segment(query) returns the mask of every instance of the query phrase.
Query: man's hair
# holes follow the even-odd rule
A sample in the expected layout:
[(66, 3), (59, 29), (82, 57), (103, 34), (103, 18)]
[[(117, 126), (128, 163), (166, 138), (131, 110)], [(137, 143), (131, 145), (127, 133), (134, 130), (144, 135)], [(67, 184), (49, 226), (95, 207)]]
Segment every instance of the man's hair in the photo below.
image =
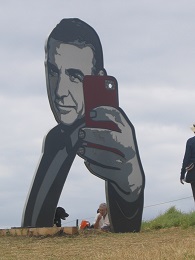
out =
[(101, 43), (99, 38), (96, 32), (93, 28), (83, 21), (77, 18), (68, 18), (70, 19), (65, 19), (61, 20), (59, 24), (53, 29), (48, 38), (46, 44), (46, 52), (49, 51), (49, 42), (50, 38), (52, 38), (66, 44), (72, 44), (80, 48), (82, 48), (88, 46), (92, 49), (94, 56), (93, 65), (94, 63), (93, 74), (97, 74), (101, 69), (102, 71), (104, 67), (103, 62), (103, 53)]
[(101, 203), (99, 206), (99, 208), (107, 208), (107, 204), (105, 203)]

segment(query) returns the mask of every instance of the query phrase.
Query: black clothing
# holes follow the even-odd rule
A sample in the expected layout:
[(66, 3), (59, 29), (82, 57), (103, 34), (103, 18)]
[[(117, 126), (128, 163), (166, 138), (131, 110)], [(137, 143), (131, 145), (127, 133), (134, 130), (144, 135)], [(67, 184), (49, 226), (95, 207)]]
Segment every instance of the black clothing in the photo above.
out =
[[(193, 137), (188, 139), (186, 143), (186, 148), (184, 157), (181, 171), (181, 175), (180, 179), (183, 180), (185, 176), (186, 168), (188, 166), (192, 163), (195, 163), (195, 136)], [(194, 200), (195, 202), (195, 182), (191, 183), (192, 192)]]
[(195, 202), (195, 182), (192, 182), (191, 185), (193, 196)]
[(186, 148), (184, 157), (182, 166), (181, 171), (181, 179), (184, 179), (185, 173), (186, 172), (185, 168), (190, 164), (194, 162), (195, 162), (195, 136), (193, 137), (188, 139), (186, 143)]

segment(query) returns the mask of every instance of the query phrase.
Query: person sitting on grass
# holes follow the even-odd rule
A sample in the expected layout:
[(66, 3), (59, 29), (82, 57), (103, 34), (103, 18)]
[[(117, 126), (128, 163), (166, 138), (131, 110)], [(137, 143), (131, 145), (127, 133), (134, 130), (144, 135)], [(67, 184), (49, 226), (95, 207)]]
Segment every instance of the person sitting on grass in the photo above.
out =
[(107, 204), (105, 203), (101, 203), (99, 207), (99, 212), (96, 216), (94, 224), (94, 229), (99, 229), (105, 231), (110, 231), (110, 224), (107, 211)]

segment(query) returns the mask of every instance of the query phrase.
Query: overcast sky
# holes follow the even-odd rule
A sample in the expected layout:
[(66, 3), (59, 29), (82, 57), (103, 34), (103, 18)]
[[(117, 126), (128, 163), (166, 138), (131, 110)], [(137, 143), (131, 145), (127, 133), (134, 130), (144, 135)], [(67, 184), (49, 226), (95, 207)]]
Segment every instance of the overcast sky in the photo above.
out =
[[(41, 154), (42, 141), (47, 132), (57, 124), (50, 109), (47, 97), (44, 69), (44, 43), (49, 33), (61, 19), (74, 17), (82, 19), (93, 27), (97, 32), (101, 40), (103, 47), (105, 67), (109, 75), (113, 75), (117, 78), (119, 86), (119, 97), (120, 107), (124, 110), (135, 127), (139, 151), (146, 177), (144, 220), (152, 219), (172, 206), (184, 212), (189, 212), (195, 209), (190, 186), (180, 184), (179, 179), (186, 141), (189, 137), (194, 136), (189, 127), (195, 122), (194, 108), (195, 93), (195, 0), (189, 0), (99, 0), (73, 0), (69, 1), (61, 0), (42, 0), (38, 1), (14, 0), (0, 0), (0, 78), (1, 82), (0, 93), (0, 203), (0, 228), (20, 226), (23, 208), (35, 170)], [(59, 205), (65, 208), (70, 215), (63, 225), (75, 225), (76, 219), (86, 219), (92, 222), (99, 204), (105, 201), (104, 181), (92, 175), (85, 167), (81, 158), (77, 158), (72, 167), (60, 198)]]

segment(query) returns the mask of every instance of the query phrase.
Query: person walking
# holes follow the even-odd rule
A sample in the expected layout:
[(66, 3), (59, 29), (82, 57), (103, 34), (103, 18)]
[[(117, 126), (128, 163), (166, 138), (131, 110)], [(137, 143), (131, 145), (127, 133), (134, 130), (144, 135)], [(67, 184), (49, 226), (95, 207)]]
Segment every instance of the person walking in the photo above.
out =
[[(180, 176), (180, 180), (181, 184), (184, 184), (185, 180), (185, 176), (186, 168), (187, 167), (192, 163), (195, 163), (195, 136), (190, 138), (189, 138), (186, 143), (186, 147), (184, 156), (181, 171)], [(194, 201), (195, 201), (195, 182), (192, 182), (191, 185)], [(195, 132), (195, 122), (191, 128), (194, 134)]]

